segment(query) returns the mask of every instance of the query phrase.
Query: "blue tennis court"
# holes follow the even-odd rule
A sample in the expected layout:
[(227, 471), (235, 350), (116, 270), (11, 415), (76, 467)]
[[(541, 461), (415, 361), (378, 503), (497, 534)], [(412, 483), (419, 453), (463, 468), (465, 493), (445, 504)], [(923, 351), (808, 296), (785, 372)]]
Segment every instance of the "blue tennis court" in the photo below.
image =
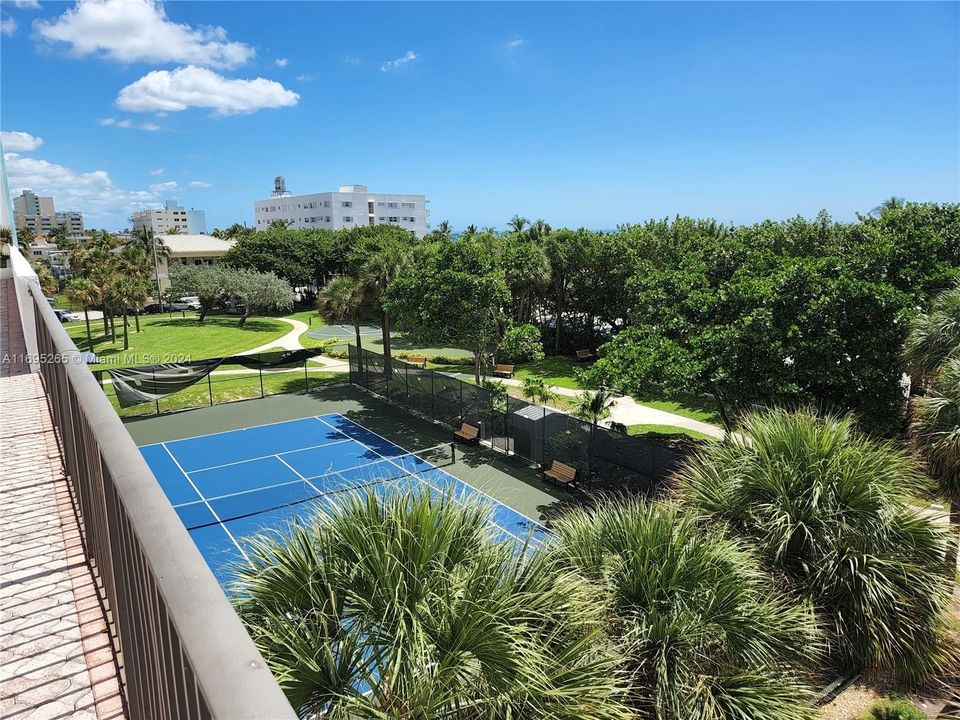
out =
[(206, 561), (222, 583), (228, 582), (227, 567), (243, 556), (244, 538), (265, 529), (282, 530), (290, 521), (310, 515), (320, 503), (335, 503), (339, 493), (352, 490), (382, 493), (397, 490), (418, 489), (450, 495), (457, 499), (480, 498), (489, 505), (492, 528), (499, 537), (540, 545), (545, 530), (539, 523), (496, 501), (437, 466), (450, 461), (451, 446), (439, 446), (413, 454), (385, 438), (338, 414), (327, 414), (143, 446), (140, 450)]

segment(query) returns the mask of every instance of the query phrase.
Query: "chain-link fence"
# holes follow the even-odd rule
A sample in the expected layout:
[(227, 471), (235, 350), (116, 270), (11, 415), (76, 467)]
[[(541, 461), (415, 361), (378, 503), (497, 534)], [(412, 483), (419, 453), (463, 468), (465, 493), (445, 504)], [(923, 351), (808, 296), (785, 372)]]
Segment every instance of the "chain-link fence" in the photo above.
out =
[(480, 439), (495, 449), (519, 456), (545, 469), (555, 460), (576, 467), (581, 477), (589, 481), (603, 481), (607, 484), (652, 487), (669, 477), (683, 459), (683, 454), (650, 441), (581, 420), (555, 409), (533, 404), (506, 394), (498, 389), (491, 390), (454, 377), (391, 358), (389, 372), (383, 355), (349, 345), (349, 382), (452, 429), (459, 429), (464, 422), (480, 429)]

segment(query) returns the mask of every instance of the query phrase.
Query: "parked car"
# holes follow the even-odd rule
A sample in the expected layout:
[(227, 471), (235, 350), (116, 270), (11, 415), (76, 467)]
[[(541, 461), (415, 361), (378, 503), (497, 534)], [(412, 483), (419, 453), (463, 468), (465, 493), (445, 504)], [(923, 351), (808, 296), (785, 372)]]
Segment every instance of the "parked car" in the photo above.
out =
[(143, 307), (141, 312), (144, 314), (155, 314), (163, 312), (166, 309), (170, 307), (168, 303), (164, 309), (159, 303), (149, 303)]
[(201, 306), (199, 298), (194, 296), (195, 297), (183, 297), (173, 301), (167, 306), (171, 309), (176, 311), (195, 310), (200, 310)]
[(83, 314), (62, 309), (54, 309), (54, 312), (61, 323), (74, 322), (78, 322), (83, 320)]

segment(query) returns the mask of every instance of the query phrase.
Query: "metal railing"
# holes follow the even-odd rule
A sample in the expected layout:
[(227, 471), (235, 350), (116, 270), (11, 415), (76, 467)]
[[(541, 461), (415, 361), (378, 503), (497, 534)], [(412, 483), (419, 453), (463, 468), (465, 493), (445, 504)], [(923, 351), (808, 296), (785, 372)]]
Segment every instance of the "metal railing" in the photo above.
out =
[(59, 433), (65, 467), (74, 492), (85, 549), (110, 616), (114, 646), (120, 660), (123, 688), (131, 718), (228, 718), (232, 720), (297, 717), (216, 580), (117, 415), (45, 299), (35, 277), (15, 274), (14, 280), (29, 295), (34, 328), (24, 323), (24, 333), (35, 333), (39, 365), (55, 427)]

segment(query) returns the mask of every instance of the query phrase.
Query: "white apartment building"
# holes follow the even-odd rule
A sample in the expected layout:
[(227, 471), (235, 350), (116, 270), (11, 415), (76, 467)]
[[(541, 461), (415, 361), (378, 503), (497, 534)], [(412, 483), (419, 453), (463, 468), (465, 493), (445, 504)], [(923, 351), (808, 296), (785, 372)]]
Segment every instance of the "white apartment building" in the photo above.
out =
[(365, 185), (348, 185), (339, 187), (339, 191), (301, 195), (276, 195), (268, 199), (255, 201), (254, 206), (255, 230), (265, 230), (275, 221), (280, 220), (295, 228), (324, 228), (334, 230), (375, 224), (394, 224), (412, 232), (418, 237), (423, 237), (429, 230), (427, 201), (424, 195), (406, 194), (371, 193)]
[(146, 229), (152, 230), (157, 235), (169, 233), (173, 231), (181, 233), (205, 234), (205, 212), (201, 210), (188, 210), (180, 205), (177, 201), (167, 200), (162, 209), (149, 209), (136, 212), (131, 216), (134, 232)]
[[(220, 259), (235, 243), (231, 240), (225, 240), (204, 234), (184, 234), (158, 235), (160, 239), (169, 251), (168, 257), (157, 256), (157, 268), (162, 291), (170, 286), (169, 273), (170, 266), (178, 264), (203, 265), (212, 265), (218, 263)], [(158, 274), (152, 274), (152, 280), (156, 280)]]

